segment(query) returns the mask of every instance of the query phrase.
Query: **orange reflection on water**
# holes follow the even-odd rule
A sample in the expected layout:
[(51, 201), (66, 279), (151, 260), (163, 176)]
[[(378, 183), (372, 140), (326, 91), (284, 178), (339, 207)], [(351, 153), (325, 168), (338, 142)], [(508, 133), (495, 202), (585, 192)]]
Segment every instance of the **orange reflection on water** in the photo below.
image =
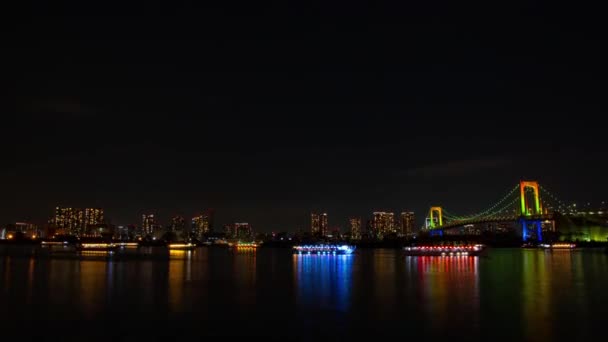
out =
[[(452, 257), (420, 256), (418, 257), (406, 257), (409, 267), (415, 266), (423, 292), (422, 296), (424, 300), (423, 306), (426, 310), (427, 318), (436, 327), (446, 327), (451, 320), (465, 320), (467, 324), (478, 326), (479, 322), (478, 314), (479, 310), (478, 257)], [(448, 312), (462, 312), (462, 317), (449, 317)]]
[(169, 254), (170, 258), (168, 268), (169, 268), (168, 273), (168, 303), (170, 308), (174, 311), (179, 311), (183, 309), (184, 302), (183, 300), (185, 288), (185, 282), (190, 280), (192, 258), (193, 250), (174, 250), (170, 249)]
[(256, 293), (251, 289), (255, 289), (256, 279), (256, 272), (257, 262), (256, 253), (250, 251), (248, 252), (242, 252), (234, 253), (232, 261), (233, 271), (232, 275), (234, 276), (236, 289), (235, 294), (235, 301), (250, 305), (255, 303), (255, 297)]
[[(543, 341), (554, 339), (554, 327), (551, 323), (559, 314), (556, 310), (560, 307), (560, 303), (552, 302), (556, 297), (560, 297), (572, 290), (574, 286), (574, 278), (572, 267), (572, 258), (576, 257), (577, 252), (569, 250), (550, 250), (540, 251), (531, 250), (523, 252), (522, 295), (523, 323), (528, 337), (532, 340)], [(580, 307), (571, 309), (583, 315), (586, 308)], [(584, 290), (579, 292), (583, 294)]]
[[(391, 298), (395, 298), (397, 290), (397, 285), (394, 280), (401, 260), (397, 260), (398, 256), (390, 250), (377, 249), (373, 251), (373, 270), (374, 274), (373, 279), (369, 279), (374, 283), (373, 289), (374, 299), (383, 302)], [(377, 314), (381, 314), (384, 312), (379, 306)]]
[(79, 291), (80, 295), (79, 301), (81, 302), (84, 312), (87, 317), (92, 317), (93, 315), (101, 310), (104, 303), (104, 295), (106, 287), (106, 273), (107, 263), (103, 261), (82, 261), (79, 263), (80, 285)]
[[(550, 314), (551, 286), (551, 272), (548, 271), (550, 259), (546, 257), (552, 252), (534, 250), (524, 250), (522, 257), (523, 266), (522, 275), (522, 298), (521, 298), (523, 313), (522, 318), (526, 336), (531, 340), (546, 341), (551, 340), (551, 330), (545, 322)], [(544, 319), (537, 319), (540, 317)]]
[(32, 299), (32, 294), (34, 282), (34, 277), (35, 263), (36, 263), (34, 258), (30, 258), (29, 261), (28, 265), (27, 282), (27, 290), (26, 301), (27, 303), (31, 303)]

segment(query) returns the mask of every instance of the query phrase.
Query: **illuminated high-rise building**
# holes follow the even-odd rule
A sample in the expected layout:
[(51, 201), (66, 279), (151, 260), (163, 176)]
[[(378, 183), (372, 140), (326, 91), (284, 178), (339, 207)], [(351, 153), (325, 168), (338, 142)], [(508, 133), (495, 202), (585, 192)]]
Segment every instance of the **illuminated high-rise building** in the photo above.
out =
[(320, 222), (319, 224), (319, 228), (321, 236), (326, 236), (329, 234), (328, 221), (328, 217), (327, 213), (323, 213), (319, 215)]
[(174, 216), (171, 220), (170, 231), (175, 232), (183, 232), (185, 228), (185, 221), (183, 217), (178, 215)]
[(227, 238), (231, 238), (235, 237), (235, 228), (233, 224), (224, 224), (223, 226), (223, 230), (226, 237)]
[(354, 217), (349, 219), (350, 227), (351, 238), (354, 239), (360, 239), (361, 237), (361, 218), (357, 217)]
[(103, 224), (104, 222), (104, 210), (100, 208), (85, 208), (84, 213), (84, 218), (86, 227), (87, 226), (91, 225), (91, 226)]
[(406, 236), (411, 236), (414, 232), (415, 219), (414, 212), (401, 212), (401, 231), (400, 233)]
[(380, 237), (388, 234), (394, 232), (394, 213), (390, 212), (373, 212), (373, 229), (375, 234)]
[(55, 216), (50, 222), (59, 234), (69, 234), (78, 236), (86, 233), (89, 227), (100, 225), (104, 223), (104, 210), (100, 208), (85, 208), (85, 209), (66, 207), (55, 207)]
[(311, 231), (312, 235), (316, 235), (320, 233), (320, 215), (316, 213), (311, 213)]
[(249, 239), (253, 237), (253, 234), (251, 226), (249, 223), (235, 223), (234, 226), (234, 234), (237, 238), (242, 239)]
[(155, 215), (153, 214), (143, 214), (142, 217), (142, 229), (143, 235), (151, 235), (154, 233), (154, 229), (157, 224), (155, 219)]
[(192, 218), (191, 225), (192, 232), (195, 236), (199, 237), (212, 231), (213, 214), (213, 210), (207, 210), (200, 215)]
[(200, 237), (203, 233), (203, 216), (201, 215), (202, 216), (197, 216), (192, 218), (191, 223), (191, 233), (196, 237)]
[(59, 207), (59, 206), (55, 208), (55, 214), (50, 222), (54, 227), (58, 235), (59, 234), (72, 234), (76, 229), (76, 223), (74, 215), (74, 209), (69, 207)]

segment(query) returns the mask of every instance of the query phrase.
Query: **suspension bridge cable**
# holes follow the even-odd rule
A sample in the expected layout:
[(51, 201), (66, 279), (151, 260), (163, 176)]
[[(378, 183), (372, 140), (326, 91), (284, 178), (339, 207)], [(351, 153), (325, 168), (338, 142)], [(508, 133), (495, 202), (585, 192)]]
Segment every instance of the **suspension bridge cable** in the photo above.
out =
[(562, 201), (556, 196), (548, 190), (542, 186), (540, 184), (539, 187), (543, 192), (543, 194), (550, 196), (548, 197), (558, 202), (558, 207), (566, 207), (565, 203)]
[[(518, 183), (514, 188), (509, 191), (505, 196), (493, 205), (487, 209), (479, 213), (470, 215), (462, 216), (450, 214), (448, 211), (447, 215), (452, 217), (460, 219), (472, 219), (476, 218), (481, 217), (492, 211), (497, 207), (500, 205), (516, 192), (516, 191), (520, 186)], [(443, 212), (446, 213), (445, 209)]]
[[(503, 214), (509, 209), (513, 209), (519, 200), (519, 198), (514, 198), (503, 206), (497, 209), (496, 210), (485, 215), (482, 217), (493, 217), (501, 215), (499, 214)], [(459, 222), (473, 220), (479, 218), (481, 218), (481, 216), (475, 217), (457, 218), (453, 216), (448, 216), (444, 215), (445, 218), (451, 221), (457, 221)]]

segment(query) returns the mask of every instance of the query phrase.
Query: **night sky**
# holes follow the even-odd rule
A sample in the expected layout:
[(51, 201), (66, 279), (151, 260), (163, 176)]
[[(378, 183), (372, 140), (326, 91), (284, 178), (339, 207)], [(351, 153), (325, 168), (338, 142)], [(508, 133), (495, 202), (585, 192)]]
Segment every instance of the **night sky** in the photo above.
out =
[(113, 224), (139, 223), (142, 212), (156, 212), (164, 220), (177, 213), (188, 218), (206, 208), (216, 208), (216, 224), (249, 221), (257, 231), (307, 229), (310, 210), (328, 211), (330, 225), (345, 228), (349, 215), (369, 216), (373, 210), (415, 210), (420, 225), (429, 205), (440, 204), (454, 213), (471, 213), (495, 202), (521, 179), (535, 179), (566, 201), (608, 201), (606, 166), (607, 59), (603, 12), (597, 8), (569, 7), (532, 1), (505, 2), (501, 4), (423, 1), (395, 1), (393, 5), (374, 1), (249, 2), (242, 4), (224, 0), (206, 8), (203, 1), (109, 5), (80, 2), (25, 5), (14, 10), (3, 47), (0, 167), (0, 223), (27, 220), (44, 223), (57, 205), (104, 207)]

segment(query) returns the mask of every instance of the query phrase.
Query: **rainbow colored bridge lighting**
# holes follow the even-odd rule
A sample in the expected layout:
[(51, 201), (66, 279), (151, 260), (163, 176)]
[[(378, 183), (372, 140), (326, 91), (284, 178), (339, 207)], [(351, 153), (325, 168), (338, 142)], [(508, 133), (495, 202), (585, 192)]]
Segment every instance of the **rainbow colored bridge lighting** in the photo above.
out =
[[(521, 213), (524, 216), (529, 216), (542, 214), (541, 205), (540, 206), (539, 187), (538, 182), (534, 181), (521, 181), (520, 184)], [(531, 188), (534, 193), (534, 212), (531, 211), (525, 195), (526, 188)]]
[(323, 255), (349, 255), (353, 253), (357, 246), (347, 245), (324, 245), (321, 244), (317, 245), (313, 245), (293, 246), (293, 254), (304, 255), (312, 254)]
[(437, 212), (438, 220), (438, 226), (442, 226), (443, 225), (442, 216), (442, 209), (443, 208), (436, 206), (430, 208), (429, 216), (430, 218), (430, 228), (434, 228), (436, 227), (434, 219), (434, 213)]

